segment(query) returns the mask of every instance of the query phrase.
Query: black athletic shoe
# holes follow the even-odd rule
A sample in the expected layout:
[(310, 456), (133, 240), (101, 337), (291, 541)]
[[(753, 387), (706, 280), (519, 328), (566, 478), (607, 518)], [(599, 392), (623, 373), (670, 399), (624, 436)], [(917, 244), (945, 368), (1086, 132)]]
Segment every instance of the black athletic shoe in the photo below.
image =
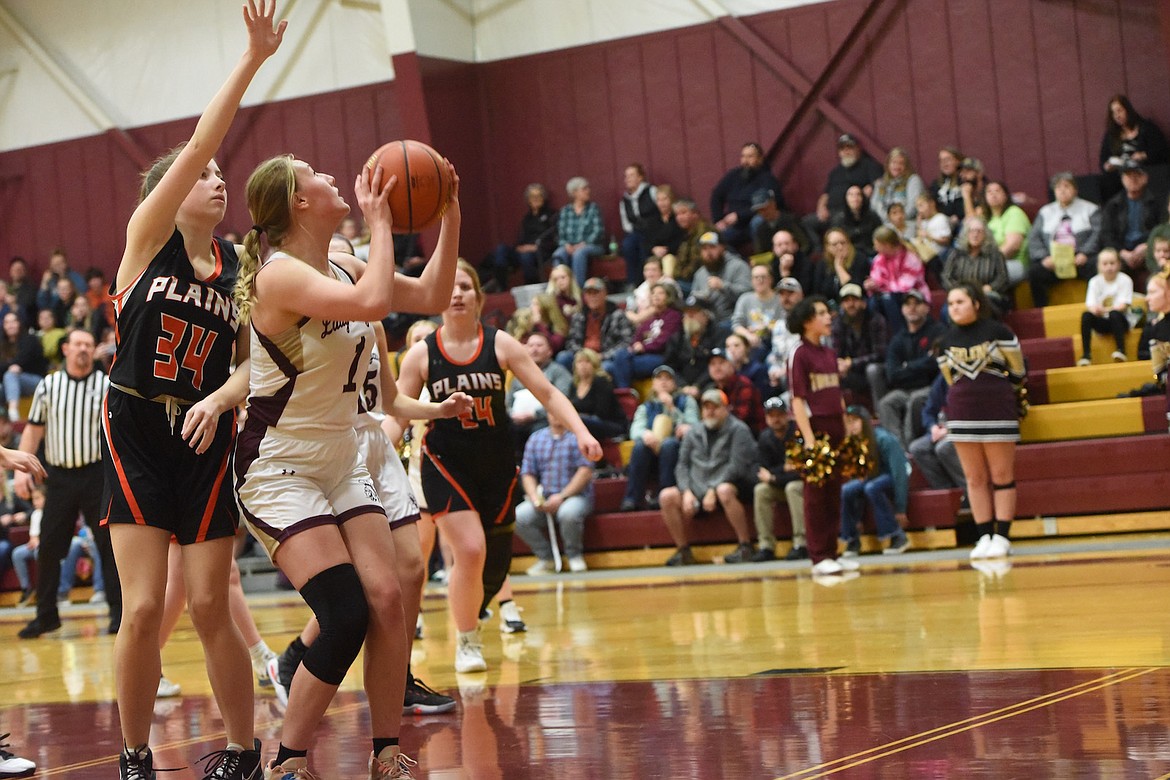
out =
[(152, 753), (148, 747), (144, 747), (141, 751), (131, 751), (127, 748), (123, 750), (119, 758), (120, 772), (120, 780), (156, 780), (156, 775), (153, 765), (153, 758)]
[(24, 639), (34, 639), (46, 634), (60, 629), (62, 625), (59, 618), (43, 621), (38, 617), (30, 621), (18, 634), (19, 638)]
[(751, 562), (762, 562), (773, 561), (776, 557), (773, 548), (760, 548), (754, 552), (751, 558)]
[(204, 762), (203, 769), (204, 780), (261, 780), (263, 773), (261, 758), (261, 743), (258, 739), (254, 741), (254, 749), (237, 752), (226, 750), (215, 751), (200, 757), (199, 761)]
[(724, 557), (724, 562), (728, 564), (733, 564), (751, 562), (755, 551), (749, 543), (740, 543), (735, 550)]
[(455, 709), (456, 703), (454, 698), (438, 693), (412, 675), (408, 679), (405, 693), (403, 715), (435, 715), (449, 712)]
[(791, 548), (783, 560), (790, 561), (805, 560), (809, 559), (809, 553), (806, 547), (801, 546)]

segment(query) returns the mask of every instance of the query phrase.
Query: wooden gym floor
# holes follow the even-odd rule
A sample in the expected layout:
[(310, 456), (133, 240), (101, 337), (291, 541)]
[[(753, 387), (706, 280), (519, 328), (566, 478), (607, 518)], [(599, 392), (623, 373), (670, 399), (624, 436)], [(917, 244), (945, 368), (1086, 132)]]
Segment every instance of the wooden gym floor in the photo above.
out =
[[(1141, 535), (1019, 543), (1012, 562), (973, 569), (962, 550), (909, 553), (899, 558), (863, 556), (861, 577), (814, 582), (804, 564), (705, 566), (679, 571), (657, 568), (514, 580), (529, 632), (501, 637), (495, 616), (484, 627), (488, 674), (454, 675), (452, 633), (441, 592), (430, 592), (425, 603), (426, 637), (415, 646), (414, 673), (461, 701), (452, 715), (405, 719), (402, 748), (419, 761), (416, 777), (445, 778), (1135, 778), (1170, 777), (1170, 535)], [(38, 777), (115, 778), (119, 739), (111, 666), (112, 638), (103, 634), (104, 614), (87, 605), (66, 610), (64, 630), (37, 641), (17, 640), (28, 610), (0, 610), (0, 733), (41, 767)], [(185, 619), (164, 652), (165, 674), (183, 686), (182, 698), (158, 701), (152, 742), (158, 767), (182, 767), (223, 744), (222, 722), (209, 694), (197, 638)], [(369, 746), (359, 663), (342, 688), (313, 748), (313, 766), (322, 778), (364, 777)], [(274, 649), (282, 649), (308, 616), (295, 594), (271, 593), (251, 597), (257, 624)], [(270, 758), (277, 744), (281, 713), (271, 695), (257, 698), (258, 733)], [(198, 777), (190, 768), (166, 777)]]

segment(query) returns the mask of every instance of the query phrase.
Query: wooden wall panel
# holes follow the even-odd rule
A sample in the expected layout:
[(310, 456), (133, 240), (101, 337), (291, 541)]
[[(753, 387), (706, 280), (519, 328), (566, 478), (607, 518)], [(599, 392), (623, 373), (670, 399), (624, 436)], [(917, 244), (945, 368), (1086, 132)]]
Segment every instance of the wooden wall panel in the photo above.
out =
[[(1001, 179), (1014, 191), (1025, 189), (1038, 195), (1044, 192), (1047, 168), (1045, 162), (1045, 136), (1040, 109), (1040, 85), (1037, 67), (1039, 53), (1033, 48), (1033, 16), (1027, 4), (1006, 3), (997, 7), (990, 17), (991, 44), (990, 62), (996, 64), (990, 71), (997, 85), (998, 103), (993, 107), (999, 118), (995, 141), (999, 148), (997, 166), (986, 168), (992, 177)], [(989, 166), (990, 154), (988, 150), (985, 162)]]

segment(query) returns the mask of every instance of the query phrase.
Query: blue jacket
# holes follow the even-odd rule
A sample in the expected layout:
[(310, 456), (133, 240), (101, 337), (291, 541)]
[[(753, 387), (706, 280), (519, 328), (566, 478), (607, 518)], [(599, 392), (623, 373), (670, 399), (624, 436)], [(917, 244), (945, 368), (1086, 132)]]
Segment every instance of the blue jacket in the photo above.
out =
[(875, 426), (874, 431), (878, 444), (880, 455), (880, 469), (882, 474), (887, 474), (892, 478), (893, 488), (895, 513), (905, 513), (908, 505), (909, 481), (908, 461), (900, 443), (894, 435), (880, 426)]

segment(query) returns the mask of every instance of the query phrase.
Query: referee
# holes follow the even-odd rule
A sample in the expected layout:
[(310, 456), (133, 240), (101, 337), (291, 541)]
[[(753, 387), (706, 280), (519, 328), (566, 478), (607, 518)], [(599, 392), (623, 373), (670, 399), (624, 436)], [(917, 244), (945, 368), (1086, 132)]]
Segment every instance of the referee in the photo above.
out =
[[(99, 525), (104, 482), (101, 461), (102, 412), (109, 380), (94, 364), (95, 339), (89, 331), (74, 327), (60, 346), (65, 359), (63, 368), (46, 376), (37, 386), (20, 446), (21, 451), (36, 454), (43, 440), (47, 473), (37, 572), (37, 616), (18, 633), (21, 639), (32, 639), (61, 628), (57, 605), (61, 560), (68, 551), (79, 513), (90, 527), (100, 554), (110, 618), (109, 633), (116, 633), (121, 621), (121, 592), (108, 529)], [(29, 498), (33, 480), (27, 473), (17, 472), (14, 485), (18, 496)]]

